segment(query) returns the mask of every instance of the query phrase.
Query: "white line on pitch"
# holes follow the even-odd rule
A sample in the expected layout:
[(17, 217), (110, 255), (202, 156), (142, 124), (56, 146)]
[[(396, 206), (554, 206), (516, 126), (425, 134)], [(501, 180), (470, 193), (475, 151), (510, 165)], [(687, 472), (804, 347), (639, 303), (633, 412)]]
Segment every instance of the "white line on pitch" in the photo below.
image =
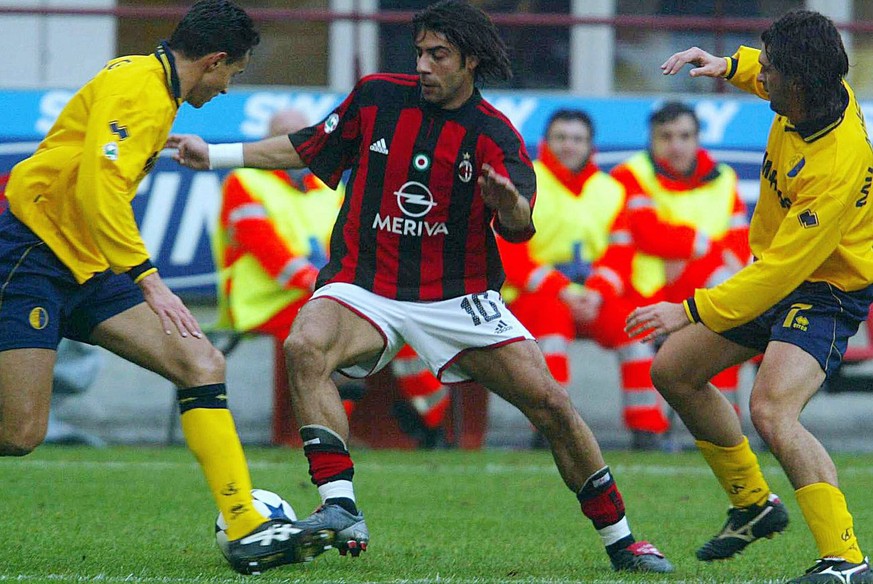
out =
[[(442, 464), (435, 462), (425, 462), (418, 464), (364, 462), (358, 465), (362, 472), (367, 469), (393, 471), (412, 474), (421, 473), (431, 474), (435, 469), (444, 474), (470, 475), (477, 474), (536, 474), (556, 472), (556, 468), (550, 464), (539, 464), (518, 465), (499, 463), (486, 463), (482, 465), (464, 465)], [(0, 461), (0, 468), (8, 468), (13, 470), (17, 466), (48, 469), (69, 467), (107, 470), (118, 469), (126, 470), (145, 469), (197, 468), (197, 462), (173, 461), (98, 461), (76, 460), (35, 460), (7, 459)], [(710, 469), (702, 464), (696, 466), (652, 464), (615, 464), (610, 467), (618, 474), (630, 473), (663, 476), (697, 476), (711, 474)], [(838, 473), (843, 476), (867, 476), (873, 474), (873, 467), (867, 465), (848, 467), (844, 466)], [(249, 466), (254, 469), (281, 469), (288, 468), (288, 462), (250, 461)], [(763, 465), (762, 470), (766, 473), (778, 473), (781, 469), (775, 465)]]

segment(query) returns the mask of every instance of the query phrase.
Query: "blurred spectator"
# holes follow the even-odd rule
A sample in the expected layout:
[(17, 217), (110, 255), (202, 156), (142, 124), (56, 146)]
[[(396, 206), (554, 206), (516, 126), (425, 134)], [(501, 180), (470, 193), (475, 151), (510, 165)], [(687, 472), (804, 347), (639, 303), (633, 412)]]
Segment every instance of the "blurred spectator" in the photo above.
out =
[[(699, 121), (693, 109), (679, 102), (668, 102), (651, 114), (649, 121), (649, 149), (635, 155), (612, 170), (612, 175), (626, 188), (626, 208), (616, 222), (612, 245), (595, 265), (595, 271), (586, 284), (599, 305), (599, 314), (582, 331), (598, 340), (602, 346), (618, 349), (623, 397), (623, 420), (633, 434), (632, 446), (641, 449), (664, 448), (663, 435), (670, 427), (666, 406), (652, 384), (650, 370), (656, 348), (651, 345), (629, 340), (623, 329), (626, 317), (635, 307), (665, 300), (680, 300), (691, 295), (695, 288), (710, 287), (726, 279), (750, 260), (747, 211), (737, 191), (737, 176), (729, 166), (717, 162), (699, 145)], [(712, 381), (736, 407), (737, 367), (722, 372)]]
[[(537, 197), (534, 219), (538, 231), (527, 243), (515, 244), (497, 238), (507, 278), (501, 293), (512, 311), (538, 341), (552, 376), (565, 387), (570, 381), (568, 347), (576, 334), (575, 313), (583, 320), (590, 320), (597, 307), (590, 304), (591, 296), (580, 286), (590, 274), (592, 262), (600, 258), (607, 247), (611, 227), (624, 205), (624, 189), (617, 181), (599, 169), (592, 160), (594, 129), (591, 119), (583, 110), (568, 109), (556, 111), (549, 119), (534, 167), (537, 180)], [(531, 446), (546, 447), (537, 433)]]
[[(216, 263), (219, 267), (219, 306), (217, 327), (243, 332), (256, 332), (272, 336), (280, 343), (287, 337), (298, 311), (310, 297), (319, 269), (327, 263), (328, 240), (342, 202), (342, 193), (331, 189), (309, 171), (266, 171), (254, 169), (237, 169), (229, 174), (224, 184), (219, 228), (214, 240)], [(406, 346), (397, 356), (392, 366), (402, 394), (409, 401), (395, 404), (394, 411), (402, 430), (417, 439), (421, 447), (432, 448), (444, 443), (443, 425), (450, 393), (427, 369), (413, 350)], [(270, 121), (269, 134), (273, 136), (291, 133), (307, 125), (308, 121), (301, 111), (287, 109), (276, 113)], [(351, 413), (365, 391), (362, 383), (337, 375), (337, 381), (347, 414)], [(277, 409), (285, 409), (291, 400), (284, 385), (284, 391), (275, 396)], [(274, 423), (289, 423), (290, 416), (280, 415)]]

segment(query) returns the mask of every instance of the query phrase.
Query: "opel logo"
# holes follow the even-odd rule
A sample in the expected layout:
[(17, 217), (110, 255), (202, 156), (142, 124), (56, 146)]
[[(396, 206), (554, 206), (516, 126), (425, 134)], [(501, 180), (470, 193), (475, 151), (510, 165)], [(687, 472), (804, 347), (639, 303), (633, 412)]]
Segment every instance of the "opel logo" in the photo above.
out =
[(404, 184), (394, 193), (397, 198), (398, 205), (405, 216), (416, 218), (422, 217), (428, 214), (431, 209), (437, 205), (431, 192), (424, 184), (414, 181), (409, 181)]

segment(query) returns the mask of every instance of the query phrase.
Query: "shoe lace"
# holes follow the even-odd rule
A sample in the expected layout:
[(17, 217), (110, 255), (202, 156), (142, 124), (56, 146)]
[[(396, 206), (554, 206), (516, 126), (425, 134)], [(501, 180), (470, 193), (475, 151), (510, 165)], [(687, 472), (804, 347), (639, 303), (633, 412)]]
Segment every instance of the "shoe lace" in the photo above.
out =
[(806, 571), (806, 574), (820, 573), (846, 561), (846, 560), (840, 557), (824, 557), (816, 560), (816, 563)]
[(740, 531), (744, 531), (749, 530), (749, 535), (752, 526), (761, 520), (772, 511), (772, 505), (768, 505), (769, 502), (759, 505), (753, 505), (743, 508), (732, 507), (729, 511), (729, 519), (725, 527), (730, 527), (734, 529), (741, 528)]
[(635, 556), (652, 555), (662, 558), (665, 557), (654, 545), (647, 541), (637, 541), (625, 548)]

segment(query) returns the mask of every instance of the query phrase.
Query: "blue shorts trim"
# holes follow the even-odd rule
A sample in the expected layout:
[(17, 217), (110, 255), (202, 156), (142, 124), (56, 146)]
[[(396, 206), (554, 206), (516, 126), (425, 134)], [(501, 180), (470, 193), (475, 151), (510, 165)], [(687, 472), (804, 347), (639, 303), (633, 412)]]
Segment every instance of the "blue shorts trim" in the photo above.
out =
[(8, 211), (0, 214), (0, 351), (24, 348), (41, 348), (56, 349), (62, 337), (89, 343), (91, 333), (98, 324), (145, 301), (140, 288), (125, 275), (114, 274), (110, 271), (99, 273), (83, 284), (78, 284), (70, 271), (38, 236)]
[(873, 286), (853, 292), (844, 292), (825, 282), (804, 282), (784, 299), (755, 319), (745, 324), (721, 333), (723, 337), (737, 344), (754, 349), (763, 353), (771, 341), (780, 341), (798, 346), (817, 360), (827, 377), (831, 376), (841, 363), (850, 338), (857, 332), (860, 324), (866, 320), (873, 297)]

